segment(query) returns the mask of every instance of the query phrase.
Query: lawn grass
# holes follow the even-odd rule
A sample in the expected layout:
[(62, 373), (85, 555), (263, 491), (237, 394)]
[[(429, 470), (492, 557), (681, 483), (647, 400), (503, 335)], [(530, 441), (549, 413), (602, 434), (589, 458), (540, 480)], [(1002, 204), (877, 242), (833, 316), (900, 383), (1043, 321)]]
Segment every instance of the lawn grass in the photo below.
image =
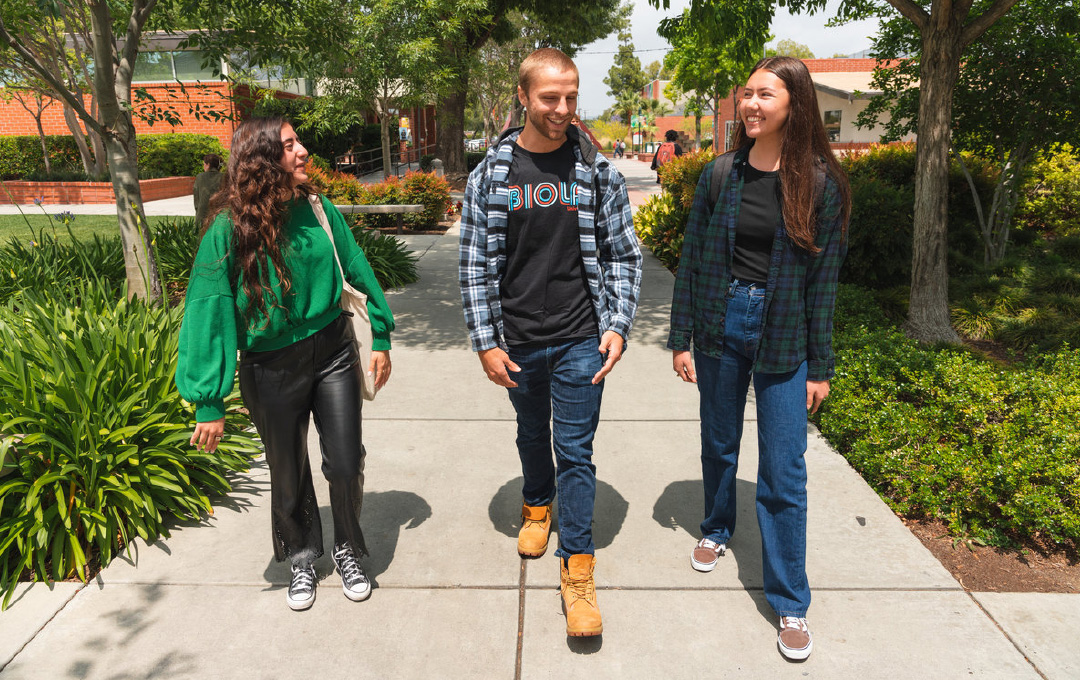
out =
[[(0, 243), (6, 243), (10, 238), (25, 239), (33, 239), (33, 231), (44, 229), (50, 230), (54, 228), (58, 237), (65, 240), (68, 238), (67, 231), (62, 222), (53, 215), (42, 214), (38, 208), (36, 214), (28, 209), (26, 216), (18, 215), (0, 215)], [(105, 237), (119, 235), (116, 215), (75, 215), (70, 227), (72, 234), (80, 240), (90, 240), (96, 234)], [(165, 217), (157, 216), (147, 218), (152, 228)]]

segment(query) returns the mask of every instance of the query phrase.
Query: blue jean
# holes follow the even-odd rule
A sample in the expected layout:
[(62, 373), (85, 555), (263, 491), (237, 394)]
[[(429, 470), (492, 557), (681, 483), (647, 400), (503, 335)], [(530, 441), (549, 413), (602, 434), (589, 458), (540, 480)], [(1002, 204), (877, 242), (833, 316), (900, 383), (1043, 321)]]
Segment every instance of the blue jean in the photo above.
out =
[(729, 287), (723, 355), (717, 358), (694, 352), (700, 400), (703, 481), (705, 496), (705, 518), (701, 525), (702, 536), (718, 543), (728, 543), (736, 525), (736, 475), (748, 383), (753, 376), (757, 406), (759, 457), (756, 497), (756, 512), (762, 540), (763, 581), (767, 601), (779, 616), (805, 616), (810, 603), (810, 590), (805, 571), (807, 501), (805, 455), (807, 443), (806, 385), (807, 367), (805, 360), (795, 371), (781, 374), (752, 373), (753, 362), (763, 331), (764, 288), (735, 282)]
[(517, 415), (517, 446), (524, 478), (523, 497), (525, 505), (540, 506), (553, 502), (557, 493), (559, 547), (555, 554), (563, 559), (575, 554), (593, 554), (592, 522), (596, 487), (595, 467), (592, 462), (593, 440), (598, 425), (603, 383), (592, 385), (592, 377), (603, 367), (604, 357), (597, 349), (600, 339), (592, 337), (582, 340), (572, 340), (549, 345), (511, 348), (508, 355), (522, 371), (509, 374), (519, 387), (507, 389)]

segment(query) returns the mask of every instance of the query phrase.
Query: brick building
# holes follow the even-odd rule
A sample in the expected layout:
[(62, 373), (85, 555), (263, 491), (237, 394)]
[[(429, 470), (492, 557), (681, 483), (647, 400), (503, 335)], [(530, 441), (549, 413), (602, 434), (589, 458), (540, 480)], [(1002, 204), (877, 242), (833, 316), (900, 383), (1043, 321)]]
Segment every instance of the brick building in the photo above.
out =
[[(245, 72), (244, 84), (237, 84), (216, 76), (211, 68), (201, 66), (202, 54), (197, 50), (181, 49), (179, 45), (187, 36), (182, 33), (171, 34), (160, 33), (144, 37), (145, 47), (139, 54), (134, 69), (133, 88), (141, 88), (157, 102), (158, 107), (168, 109), (180, 119), (176, 126), (160, 120), (152, 125), (135, 117), (136, 135), (167, 134), (177, 132), (204, 134), (216, 137), (228, 149), (235, 128), (250, 115), (256, 100), (251, 86), (268, 89), (279, 99), (316, 95), (317, 84), (308, 78), (286, 74), (280, 69), (248, 68)], [(0, 98), (0, 136), (35, 135), (37, 130), (35, 119), (20, 103), (10, 98)], [(408, 119), (409, 147), (423, 147), (433, 145), (435, 141), (435, 116), (433, 106), (411, 108), (400, 112), (400, 116)], [(61, 104), (55, 100), (43, 113), (42, 124), (46, 135), (69, 135), (70, 131), (65, 123)], [(196, 105), (201, 112), (213, 111), (224, 115), (219, 121), (192, 113)], [(221, 65), (222, 72), (228, 74), (233, 67), (227, 62)], [(368, 122), (378, 122), (373, 116), (368, 116)], [(137, 111), (140, 104), (132, 101)]]
[[(834, 149), (838, 151), (866, 148), (879, 140), (883, 130), (882, 126), (861, 130), (855, 126), (855, 119), (872, 97), (882, 93), (871, 87), (873, 70), (877, 62), (870, 58), (836, 58), (832, 59), (803, 59), (815, 83), (819, 106)], [(656, 128), (662, 132), (668, 129), (676, 130), (684, 142), (693, 140), (694, 118), (684, 114), (685, 99), (673, 102), (664, 95), (664, 88), (669, 81), (653, 80), (642, 91), (643, 97), (665, 101), (672, 109), (671, 115), (656, 118)], [(738, 88), (734, 88), (729, 96), (720, 100), (719, 113), (719, 124), (725, 148), (734, 128)], [(702, 118), (702, 138), (712, 138), (712, 111)], [(904, 141), (913, 141), (915, 135), (909, 135)]]

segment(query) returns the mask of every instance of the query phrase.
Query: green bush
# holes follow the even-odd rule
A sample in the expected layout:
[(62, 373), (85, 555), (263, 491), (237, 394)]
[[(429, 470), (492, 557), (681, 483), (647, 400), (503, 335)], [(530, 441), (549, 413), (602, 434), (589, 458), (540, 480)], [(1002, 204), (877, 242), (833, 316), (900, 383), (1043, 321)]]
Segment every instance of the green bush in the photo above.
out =
[(978, 267), (970, 274), (950, 277), (951, 314), (953, 324), (960, 333), (969, 338), (994, 341), (1016, 352), (1036, 351), (1041, 352), (1056, 351), (1064, 345), (1080, 346), (1080, 236), (1056, 238), (1052, 240), (1040, 239), (1028, 246), (1011, 250), (1003, 261), (989, 268)]
[(664, 190), (673, 194), (676, 201), (684, 210), (689, 211), (692, 206), (694, 196), (698, 182), (706, 164), (715, 157), (710, 148), (702, 151), (687, 154), (674, 158), (661, 168), (660, 173)]
[[(72, 136), (47, 136), (47, 145), (50, 151), (53, 174), (46, 176), (40, 142), (37, 136), (0, 137), (0, 180), (86, 181), (78, 151)], [(140, 179), (146, 179), (175, 176), (193, 176), (202, 171), (202, 157), (213, 152), (227, 159), (227, 152), (216, 136), (182, 133), (158, 135), (138, 135), (136, 142)]]
[(164, 282), (186, 286), (192, 268), (199, 243), (199, 227), (194, 217), (168, 217), (163, 219), (155, 226), (153, 240), (159, 273)]
[(235, 392), (228, 402), (227, 434), (216, 454), (201, 453), (188, 446), (195, 409), (177, 398), (174, 383), (180, 315), (177, 310), (118, 299), (110, 289), (87, 289), (77, 301), (28, 292), (0, 307), (0, 339), (6, 351), (0, 356), (0, 584), (6, 608), (19, 579), (31, 571), (35, 580), (49, 581), (74, 577), (86, 580), (88, 562), (95, 559), (104, 566), (136, 535), (150, 541), (167, 534), (172, 518), (198, 519), (211, 510), (209, 496), (228, 492), (227, 472), (245, 470), (258, 447), (242, 430), (248, 423)]
[[(878, 288), (910, 284), (911, 245), (913, 237), (913, 216), (916, 150), (914, 144), (894, 144), (874, 147), (865, 154), (850, 154), (841, 159), (841, 164), (851, 183), (853, 204), (849, 231), (850, 247), (841, 276), (842, 281)], [(977, 217), (970, 188), (958, 162), (952, 159), (949, 172), (948, 225), (949, 271), (953, 275), (973, 271), (982, 261), (982, 244)], [(985, 209), (993, 193), (998, 171), (989, 161), (965, 155), (965, 162), (972, 175)]]
[(1032, 179), (1025, 186), (1017, 212), (1019, 220), (1028, 228), (1051, 233), (1061, 236), (1080, 235), (1080, 151), (1068, 144), (1063, 144), (1055, 150), (1040, 157), (1030, 168)]
[(486, 152), (466, 152), (465, 156), (467, 171), (471, 173), (473, 169), (483, 161), (486, 155)]
[(677, 268), (683, 242), (688, 213), (676, 200), (674, 194), (665, 191), (650, 197), (636, 212), (634, 218), (634, 228), (639, 238), (669, 270), (673, 270)]
[[(405, 215), (403, 222), (408, 228), (422, 229), (435, 227), (450, 206), (450, 193), (448, 181), (431, 173), (409, 172), (402, 178), (392, 176), (380, 183), (370, 184), (363, 183), (351, 175), (335, 171), (325, 171), (312, 167), (308, 173), (312, 185), (333, 202), (340, 205), (413, 204), (425, 204), (426, 210), (422, 213)], [(356, 214), (356, 224), (369, 228), (394, 228), (397, 223), (397, 216), (393, 214), (380, 215)]]
[(207, 154), (214, 153), (227, 160), (228, 152), (217, 138), (209, 135), (182, 133), (172, 133), (160, 135), (139, 135), (136, 139), (140, 179), (146, 179), (177, 176), (194, 176), (203, 171), (203, 157)]
[(423, 204), (427, 207), (423, 213), (405, 215), (405, 224), (420, 229), (434, 227), (444, 217), (450, 204), (450, 186), (447, 180), (432, 173), (422, 172), (407, 172), (402, 181), (402, 202), (408, 204)]
[(1080, 416), (1080, 351), (1068, 349), (1007, 368), (957, 348), (924, 348), (881, 319), (870, 292), (842, 285), (836, 316), (837, 372), (829, 399), (817, 419), (823, 434), (897, 512), (910, 517), (929, 517), (944, 520), (956, 536), (970, 536), (998, 546), (1035, 538), (1073, 549), (1080, 547), (1080, 431), (1074, 426)]
[(30, 240), (12, 238), (0, 247), (0, 304), (25, 291), (49, 291), (54, 294), (71, 296), (77, 299), (84, 291), (101, 287), (117, 297), (125, 279), (125, 269), (119, 236), (105, 238), (95, 234), (91, 240), (80, 240), (68, 232), (69, 240), (61, 239), (55, 228), (38, 230)]
[[(19, 180), (31, 177), (42, 177), (45, 173), (44, 162), (39, 138), (35, 135), (27, 136), (8, 136), (0, 137), (0, 180)], [(74, 140), (71, 136), (49, 135), (46, 140), (53, 171), (60, 173), (82, 173), (82, 165)]]
[(393, 236), (356, 225), (352, 215), (345, 216), (350, 223), (353, 234), (373, 269), (380, 286), (385, 290), (402, 287), (420, 280), (416, 264), (419, 258), (416, 254), (408, 250), (406, 244)]

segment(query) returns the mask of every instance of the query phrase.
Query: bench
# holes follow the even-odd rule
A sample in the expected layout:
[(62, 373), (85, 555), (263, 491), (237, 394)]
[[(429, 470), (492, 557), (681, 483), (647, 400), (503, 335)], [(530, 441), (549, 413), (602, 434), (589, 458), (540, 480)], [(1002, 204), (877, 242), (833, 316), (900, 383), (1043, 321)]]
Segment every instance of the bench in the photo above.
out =
[(403, 216), (407, 213), (420, 213), (425, 211), (427, 206), (423, 204), (406, 204), (402, 205), (386, 204), (376, 204), (372, 205), (335, 205), (343, 214), (348, 213), (381, 214), (396, 214), (397, 235), (403, 234)]

